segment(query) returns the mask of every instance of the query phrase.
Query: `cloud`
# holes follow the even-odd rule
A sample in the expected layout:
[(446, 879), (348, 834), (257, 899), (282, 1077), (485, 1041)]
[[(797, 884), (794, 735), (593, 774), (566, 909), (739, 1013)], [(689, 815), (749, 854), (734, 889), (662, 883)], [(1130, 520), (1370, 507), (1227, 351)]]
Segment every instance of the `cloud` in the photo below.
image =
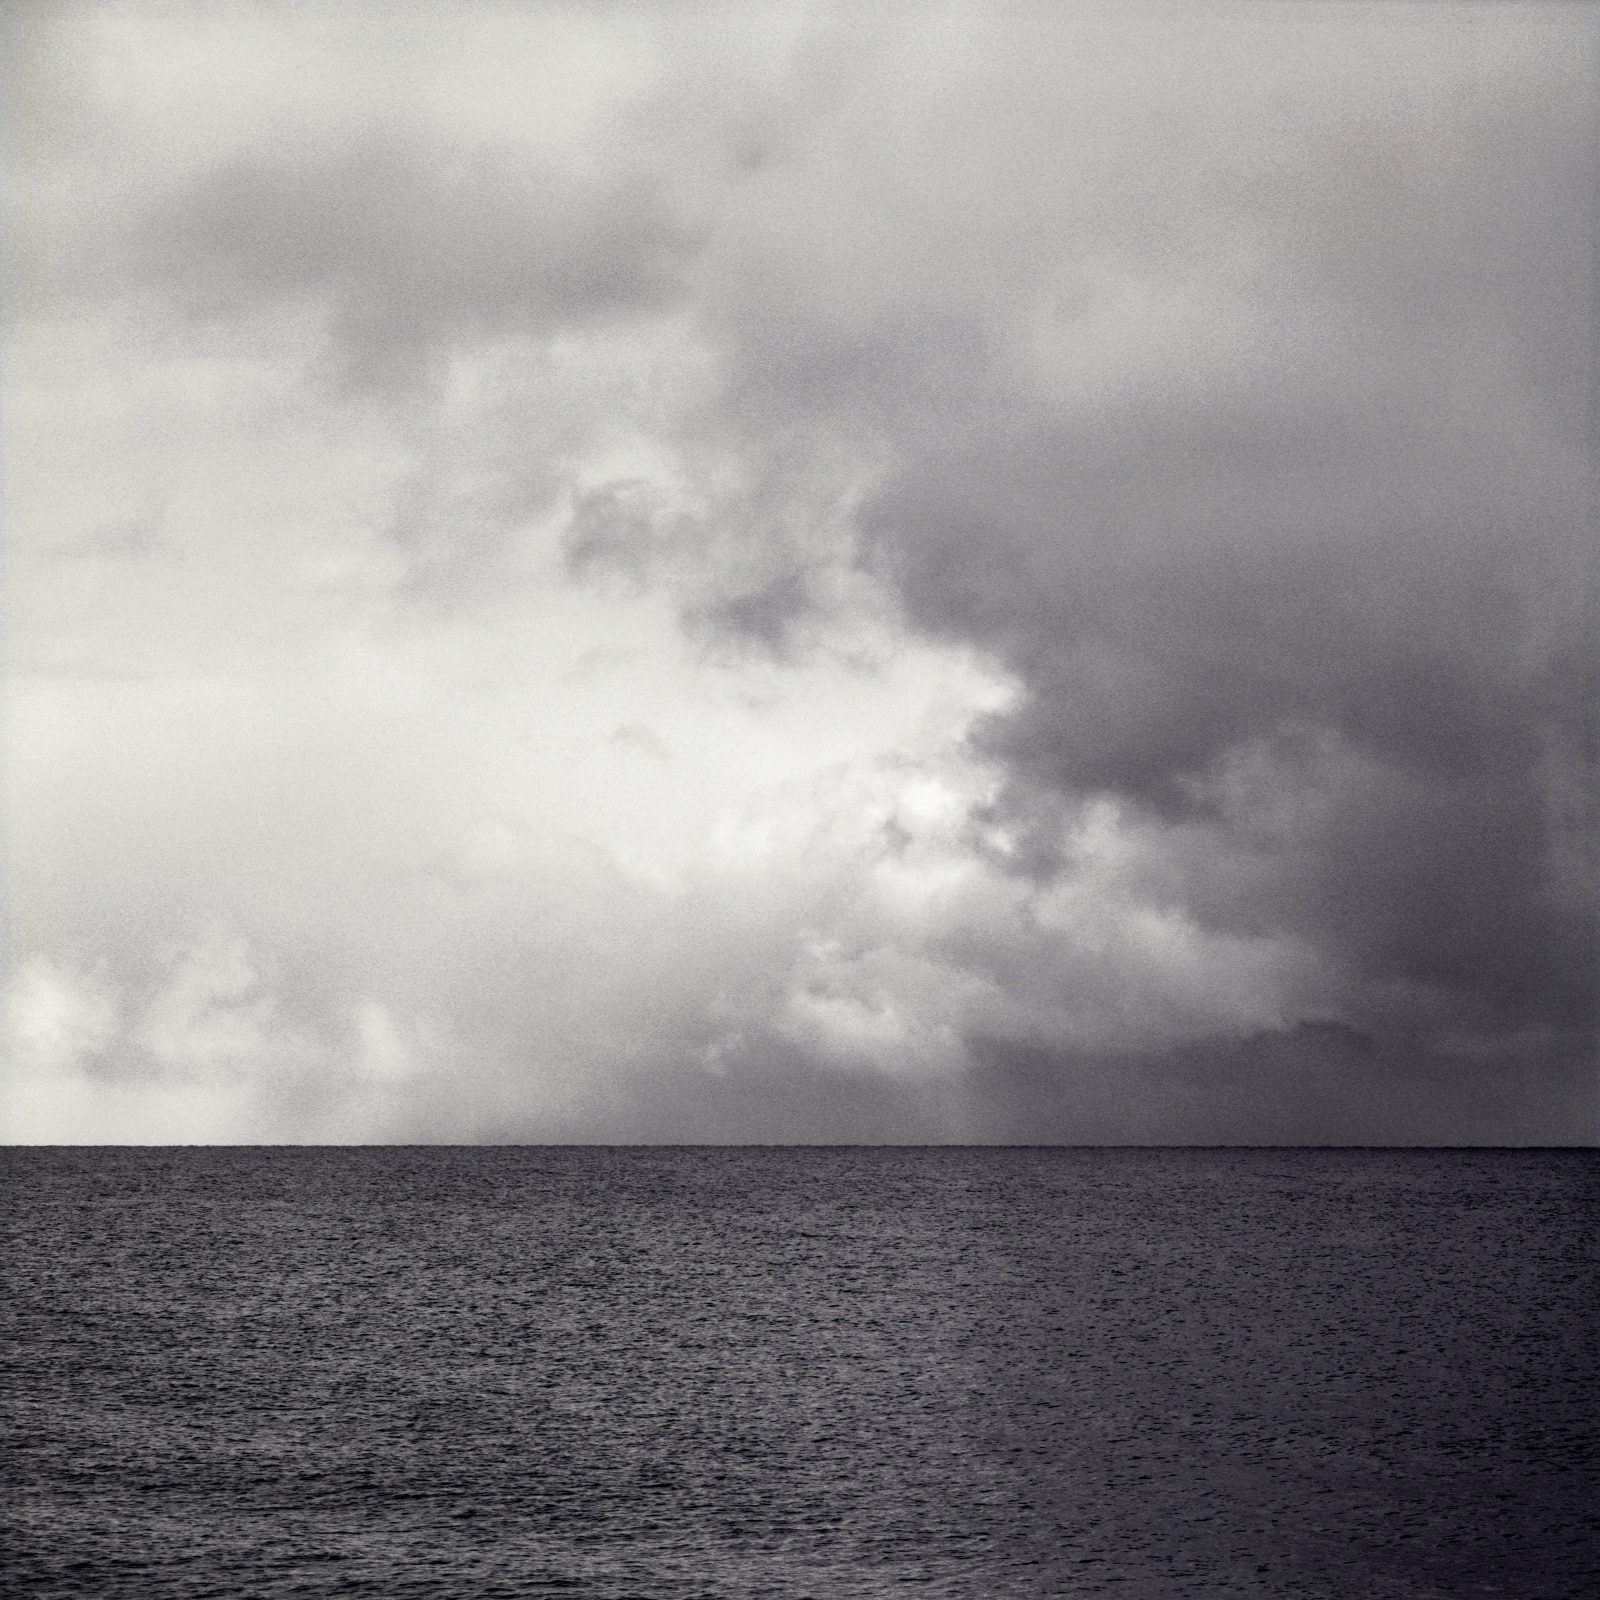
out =
[(19, 32), (16, 77), (46, 121), (17, 175), (16, 288), (23, 306), (57, 316), (89, 303), (123, 303), (195, 328), (234, 328), (292, 344), (343, 391), (398, 393), (445, 374), (452, 354), (510, 337), (534, 340), (662, 310), (684, 294), (684, 277), (737, 173), (738, 128), (782, 59), (780, 11), (759, 30), (684, 33), (668, 10), (617, 16), (585, 7), (457, 8), (422, 3), (393, 18), (358, 6), (324, 18), (259, 11), (128, 5), (36, 6)]
[[(856, 521), (859, 562), (892, 590), (910, 623), (935, 638), (981, 649), (1014, 675), (1022, 693), (978, 725), (973, 749), (1005, 775), (989, 816), (1023, 838), (1013, 855), (1057, 883), (1074, 881), (1069, 834), (1084, 805), (1114, 800), (1142, 840), (1141, 892), (1212, 936), (1307, 947), (1345, 979), (1352, 1019), (1454, 1014), (1491, 1030), (1594, 1025), (1594, 880), (1563, 881), (1595, 817), (1560, 810), (1594, 760), (1593, 681), (1582, 646), (1592, 576), (1593, 374), (1572, 358), (1574, 328), (1593, 328), (1595, 137), (1592, 20), (1567, 14), (1379, 15), (1360, 37), (1341, 19), (1273, 11), (1188, 23), (1163, 12), (1111, 30), (1097, 11), (976, 24), (960, 47), (895, 45), (732, 238), (723, 236), (730, 282), (713, 312), (744, 405), (766, 427), (861, 430), (891, 465), (867, 490)], [(749, 619), (724, 611), (724, 625), (766, 638), (812, 597), (790, 588)], [(1069, 987), (1081, 982), (1040, 937), (1032, 946)], [(1130, 974), (1159, 967), (1148, 946), (1113, 963)]]
[(64, 970), (49, 958), (36, 957), (20, 965), (12, 976), (7, 997), (8, 1036), (15, 1069), (23, 1076), (38, 1076), (74, 1070), (101, 1055), (118, 1028), (118, 1000), (116, 994), (88, 979)]
[[(19, 683), (9, 738), (17, 789), (9, 868), (15, 954), (24, 973), (56, 974), (14, 1060), (7, 1134), (27, 1139), (556, 1139), (764, 1137), (764, 1104), (789, 1137), (839, 1137), (858, 1101), (873, 1128), (941, 1129), (920, 1091), (840, 1085), (771, 1025), (803, 928), (826, 916), (852, 859), (807, 851), (808, 829), (785, 834), (768, 793), (808, 788), (815, 768), (853, 770), (887, 744), (940, 748), (963, 717), (971, 686), (934, 655), (910, 653), (873, 675), (836, 663), (729, 676), (688, 651), (656, 601), (621, 606), (553, 589), (544, 618), (519, 608), (421, 629), (250, 656), (248, 670), (197, 676), (173, 663), (147, 675), (31, 674)], [(649, 729), (674, 758), (641, 760), (640, 729)]]
[(300, 163), (247, 159), (211, 173), (142, 221), (131, 244), (135, 272), (195, 318), (257, 313), (278, 304), (324, 311), (341, 381), (358, 387), (406, 382), (449, 348), (512, 333), (535, 334), (646, 309), (668, 298), (695, 239), (688, 223), (675, 219), (651, 174), (622, 172), (599, 186), (557, 171), (528, 170), (528, 157), (376, 144), (306, 154)]
[(1593, 1119), (1596, 962), (1592, 291), (1600, 165), (1592, 16), (1569, 8), (793, 7), (716, 11), (477, 5), (306, 17), (293, 8), (45, 5), (7, 28), (31, 126), (8, 152), (17, 288), (6, 439), (15, 534), (15, 1037), (30, 1136), (169, 1127), (208, 1137), (1535, 1138)]

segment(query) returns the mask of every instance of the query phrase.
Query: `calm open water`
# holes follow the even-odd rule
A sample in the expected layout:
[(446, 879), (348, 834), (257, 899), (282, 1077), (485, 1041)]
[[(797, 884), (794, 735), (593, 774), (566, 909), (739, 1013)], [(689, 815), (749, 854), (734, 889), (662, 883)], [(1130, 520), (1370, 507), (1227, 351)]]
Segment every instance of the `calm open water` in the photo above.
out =
[(201, 1596), (1024, 1596), (1563, 1597), (1598, 1593), (1596, 1235), (1600, 1158), (1589, 1152), (413, 1148), (334, 1150), (11, 1150), (4, 1153), (8, 1209), (3, 1587), (9, 1595)]

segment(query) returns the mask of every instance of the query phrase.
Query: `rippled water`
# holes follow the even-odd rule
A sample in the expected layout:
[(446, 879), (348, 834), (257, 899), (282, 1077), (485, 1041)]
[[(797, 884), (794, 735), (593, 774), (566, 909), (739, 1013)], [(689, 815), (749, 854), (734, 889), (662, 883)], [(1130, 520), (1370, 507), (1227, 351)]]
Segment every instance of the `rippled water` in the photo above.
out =
[(1077, 1596), (1576, 1596), (1596, 1588), (1596, 1158), (1592, 1153), (969, 1150), (502, 1149), (6, 1151), (9, 1219), (4, 1480), (7, 1592), (35, 1595)]

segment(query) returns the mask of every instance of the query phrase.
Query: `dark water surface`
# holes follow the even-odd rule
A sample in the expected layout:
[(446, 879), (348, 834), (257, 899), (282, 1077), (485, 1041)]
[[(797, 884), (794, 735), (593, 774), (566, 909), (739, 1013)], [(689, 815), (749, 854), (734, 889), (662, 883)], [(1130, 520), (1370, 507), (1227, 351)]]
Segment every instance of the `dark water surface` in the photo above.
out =
[(1595, 1226), (1600, 1159), (1590, 1152), (504, 1149), (6, 1151), (4, 1590), (11, 1595), (958, 1596), (1562, 1597), (1598, 1593)]

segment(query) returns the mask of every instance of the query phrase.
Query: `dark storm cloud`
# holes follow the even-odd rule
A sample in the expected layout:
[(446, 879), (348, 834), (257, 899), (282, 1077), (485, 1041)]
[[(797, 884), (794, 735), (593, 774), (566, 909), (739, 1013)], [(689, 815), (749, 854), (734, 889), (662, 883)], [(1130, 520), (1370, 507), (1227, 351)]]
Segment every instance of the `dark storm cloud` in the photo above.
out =
[[(815, 238), (780, 285), (744, 276), (722, 309), (741, 399), (764, 417), (877, 430), (894, 462), (858, 516), (861, 562), (891, 585), (916, 628), (985, 651), (1016, 675), (1020, 698), (979, 726), (974, 745), (1006, 778), (979, 831), (1010, 833), (1010, 859), (1046, 875), (1069, 871), (1074, 808), (1108, 796), (1156, 831), (1139, 887), (1212, 929), (1305, 941), (1351, 980), (1354, 1021), (1407, 1015), (1489, 1030), (1592, 1028), (1596, 987), (1592, 807), (1595, 753), (1593, 576), (1596, 86), (1592, 21), (1541, 14), (1542, 51), (1502, 13), (1469, 37), (1448, 17), (1374, 15), (1398, 65), (1345, 36), (1320, 73), (1303, 53), (1326, 20), (1276, 8), (1192, 37), (1201, 53), (1193, 75), (1128, 60), (1072, 94), (1068, 54), (1020, 65), (1005, 105), (982, 65), (965, 74), (943, 121), (895, 119), (830, 202), (813, 192)], [(1199, 108), (1199, 85), (1228, 109)], [(1018, 63), (1026, 26), (1003, 52)]]
[[(988, 719), (976, 742), (1010, 774), (1013, 822), (1054, 828), (1054, 797), (1111, 795), (1186, 828), (1184, 849), (1247, 869), (1252, 885), (1232, 907), (1189, 894), (1190, 905), (1235, 926), (1268, 925), (1315, 938), (1378, 977), (1441, 984), (1495, 999), (1513, 1019), (1548, 1008), (1566, 1019), (1589, 1004), (1582, 911), (1559, 903), (1570, 887), (1552, 881), (1550, 786), (1564, 764), (1585, 762), (1593, 684), (1549, 594), (1528, 593), (1527, 568), (1580, 548), (1581, 483), (1551, 484), (1540, 461), (1507, 460), (1489, 436), (1412, 441), (1416, 459), (1386, 482), (1382, 448), (1349, 451), (1348, 435), (1263, 408), (1249, 427), (1195, 429), (1149, 417), (1119, 453), (1087, 455), (1068, 430), (1031, 449), (996, 441), (1003, 467), (936, 463), (877, 499), (869, 524), (915, 620), (945, 636), (984, 644), (1017, 673), (1026, 690), (1019, 708)], [(1300, 805), (1287, 826), (1274, 797)], [(1261, 853), (1275, 857), (1279, 869), (1263, 879)], [(1566, 638), (1538, 639), (1553, 623)]]

